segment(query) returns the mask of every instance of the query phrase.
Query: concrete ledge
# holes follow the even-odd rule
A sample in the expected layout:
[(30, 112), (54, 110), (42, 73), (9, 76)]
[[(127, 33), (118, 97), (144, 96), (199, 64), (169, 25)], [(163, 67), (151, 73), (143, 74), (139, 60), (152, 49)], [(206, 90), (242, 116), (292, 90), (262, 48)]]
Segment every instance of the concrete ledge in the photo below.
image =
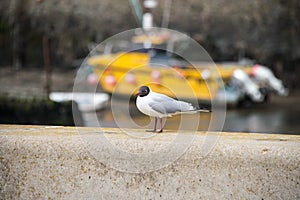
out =
[[(152, 151), (163, 146), (174, 138), (175, 133), (169, 132), (143, 140), (120, 133), (118, 129), (80, 128), (63, 127), (24, 126), (0, 125), (0, 199), (150, 199), (300, 199), (300, 136), (288, 135), (253, 134), (231, 133), (222, 133), (214, 149), (205, 157), (199, 156), (206, 133), (193, 134), (186, 133), (184, 137), (194, 137), (193, 141), (187, 151), (178, 159), (169, 165), (154, 171), (145, 173), (132, 173), (122, 172), (109, 166), (93, 156), (84, 143), (83, 137), (98, 137), (101, 133), (119, 148), (124, 148), (129, 151), (136, 154), (147, 151)], [(126, 130), (140, 135), (145, 134), (143, 130)], [(100, 145), (96, 147), (104, 154), (108, 151)]]

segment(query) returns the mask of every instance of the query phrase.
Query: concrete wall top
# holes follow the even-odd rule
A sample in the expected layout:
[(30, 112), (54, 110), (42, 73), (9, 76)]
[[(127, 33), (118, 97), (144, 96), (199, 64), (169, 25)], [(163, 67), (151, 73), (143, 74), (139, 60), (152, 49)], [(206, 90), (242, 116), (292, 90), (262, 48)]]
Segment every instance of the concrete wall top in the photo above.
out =
[(253, 134), (237, 133), (212, 133), (200, 132), (193, 134), (186, 132), (177, 133), (170, 131), (160, 134), (152, 135), (144, 132), (144, 130), (91, 128), (40, 126), (0, 125), (0, 199), (143, 199), (300, 199), (300, 136), (294, 135)]

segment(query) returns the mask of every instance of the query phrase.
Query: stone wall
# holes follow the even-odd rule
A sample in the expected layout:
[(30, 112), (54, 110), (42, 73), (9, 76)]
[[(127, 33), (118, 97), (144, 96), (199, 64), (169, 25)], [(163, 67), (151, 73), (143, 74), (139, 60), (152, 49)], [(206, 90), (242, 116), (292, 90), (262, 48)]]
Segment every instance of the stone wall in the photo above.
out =
[[(141, 168), (130, 168), (136, 164), (135, 159), (139, 156), (144, 156), (160, 150), (173, 142), (174, 137), (179, 136), (174, 132), (169, 131), (148, 138), (144, 130), (124, 130), (114, 129), (35, 126), (18, 126), (0, 125), (0, 199), (158, 199), (300, 199), (300, 137), (295, 135), (250, 134), (236, 133), (224, 133), (220, 134), (203, 132), (192, 134), (187, 132), (181, 133), (182, 142), (187, 141), (192, 141), (188, 147), (178, 159), (166, 165), (155, 168), (159, 162), (163, 161), (160, 156), (144, 160)], [(203, 154), (203, 143), (209, 136), (218, 137), (217, 143), (208, 155)], [(106, 148), (107, 144), (124, 153), (117, 155)], [(170, 151), (164, 159), (168, 160), (173, 155), (174, 151)], [(128, 160), (125, 154), (132, 153), (132, 160)], [(124, 131), (131, 134), (141, 136), (135, 138), (124, 133)], [(151, 171), (144, 170), (153, 167)]]

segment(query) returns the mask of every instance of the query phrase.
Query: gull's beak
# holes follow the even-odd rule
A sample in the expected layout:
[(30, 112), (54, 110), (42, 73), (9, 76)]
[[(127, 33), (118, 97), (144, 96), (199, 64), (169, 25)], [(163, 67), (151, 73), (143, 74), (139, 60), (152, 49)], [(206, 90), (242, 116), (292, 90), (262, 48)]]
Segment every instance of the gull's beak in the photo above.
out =
[(136, 95), (137, 96), (139, 96), (140, 95), (139, 91)]

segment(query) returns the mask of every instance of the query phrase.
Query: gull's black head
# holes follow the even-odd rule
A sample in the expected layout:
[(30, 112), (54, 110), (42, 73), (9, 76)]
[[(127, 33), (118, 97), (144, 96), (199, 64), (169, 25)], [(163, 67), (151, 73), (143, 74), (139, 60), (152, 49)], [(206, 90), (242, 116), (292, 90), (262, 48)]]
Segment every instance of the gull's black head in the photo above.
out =
[(150, 88), (147, 86), (141, 86), (139, 89), (139, 93), (138, 91), (137, 96), (143, 97), (148, 95), (150, 91)]

